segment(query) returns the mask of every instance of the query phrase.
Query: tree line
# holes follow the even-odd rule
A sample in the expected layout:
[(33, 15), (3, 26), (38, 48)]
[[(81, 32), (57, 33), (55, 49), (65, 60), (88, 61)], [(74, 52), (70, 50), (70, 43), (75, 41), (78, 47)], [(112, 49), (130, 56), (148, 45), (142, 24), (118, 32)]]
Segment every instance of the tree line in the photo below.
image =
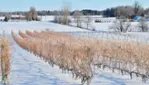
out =
[[(79, 10), (83, 15), (102, 15), (106, 17), (120, 17), (118, 16), (128, 17), (137, 16), (135, 15), (142, 16), (149, 15), (149, 8), (144, 8), (138, 3), (140, 2), (135, 1), (134, 4), (130, 5), (120, 6), (108, 8), (104, 10), (95, 10), (87, 9)], [(40, 15), (57, 15), (58, 13), (60, 14), (63, 12), (60, 10), (52, 10), (54, 11), (46, 10), (40, 10), (42, 11), (37, 11), (37, 14)], [(0, 12), (0, 16), (11, 15), (17, 15), (22, 14), (20, 15), (24, 15), (29, 11), (17, 11), (15, 12)], [(77, 10), (73, 10), (75, 11), (70, 11), (70, 15), (73, 15)]]

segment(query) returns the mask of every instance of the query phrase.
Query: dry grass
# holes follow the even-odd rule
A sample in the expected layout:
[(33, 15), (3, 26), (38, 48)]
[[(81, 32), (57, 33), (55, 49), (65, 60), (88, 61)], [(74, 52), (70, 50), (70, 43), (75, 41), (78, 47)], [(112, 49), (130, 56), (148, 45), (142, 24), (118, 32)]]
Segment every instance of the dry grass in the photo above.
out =
[(7, 83), (8, 81), (8, 76), (10, 72), (10, 58), (11, 54), (10, 56), (11, 43), (9, 39), (4, 35), (1, 37), (0, 43), (1, 47), (0, 46), (1, 50), (1, 66), (2, 80), (3, 83)]
[(143, 81), (147, 81), (146, 80), (149, 76), (149, 61), (148, 63), (149, 57), (149, 45), (147, 44), (142, 44), (134, 42), (121, 42), (117, 41), (99, 40), (83, 39), (75, 38), (70, 35), (64, 34), (63, 33), (49, 32), (44, 31), (40, 32), (32, 32), (26, 31), (26, 33), (19, 32), (20, 37), (16, 36), (13, 32), (12, 35), (13, 37), (18, 44), (23, 48), (31, 52), (32, 52), (40, 57), (44, 60), (48, 62), (51, 66), (57, 65), (61, 68), (63, 72), (71, 71), (74, 77), (77, 78), (81, 78), (83, 85), (87, 80), (87, 84), (90, 84), (90, 82), (93, 76), (93, 70), (92, 66), (96, 66), (96, 65), (100, 67), (103, 66), (103, 70), (106, 67), (110, 68), (114, 72), (115, 70), (119, 70), (123, 76), (126, 73), (130, 74), (131, 79), (133, 73), (137, 75), (137, 76), (141, 76)]

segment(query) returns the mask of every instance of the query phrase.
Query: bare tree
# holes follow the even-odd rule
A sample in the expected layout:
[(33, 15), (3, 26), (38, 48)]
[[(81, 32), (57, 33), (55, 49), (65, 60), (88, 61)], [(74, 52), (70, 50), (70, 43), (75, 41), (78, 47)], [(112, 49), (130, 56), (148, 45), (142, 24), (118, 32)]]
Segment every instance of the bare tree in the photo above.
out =
[(126, 18), (129, 16), (136, 15), (134, 16), (139, 15), (144, 15), (144, 8), (138, 3), (140, 2), (135, 1), (133, 5), (134, 6), (120, 6), (116, 7), (115, 15), (119, 18), (121, 16), (125, 17)]
[(111, 29), (112, 29), (117, 32), (124, 32), (124, 33), (128, 31), (131, 25), (132, 24), (128, 21), (124, 19), (120, 19), (116, 21), (112, 24), (113, 25), (108, 28)]
[(133, 8), (132, 6), (125, 6), (125, 11), (127, 16), (131, 16), (134, 15)]
[(91, 26), (92, 18), (89, 16), (91, 15), (87, 15), (85, 18), (84, 24), (85, 23), (88, 30), (89, 26), (90, 24)]
[(61, 18), (60, 13), (61, 12), (56, 12), (54, 18), (54, 22), (56, 23), (60, 23), (61, 21), (60, 16)]
[(26, 18), (26, 19), (30, 21), (33, 20), (39, 20), (38, 17), (37, 11), (36, 11), (35, 7), (30, 7), (30, 9), (28, 13), (27, 11)]
[(116, 8), (115, 14), (118, 18), (122, 17), (127, 18), (129, 16), (130, 16), (134, 15), (133, 8), (132, 6), (120, 6)]
[(144, 14), (144, 8), (140, 5), (138, 1), (135, 1), (134, 4), (133, 8), (134, 6), (134, 15), (140, 15)]
[(149, 18), (149, 9), (148, 7), (145, 11), (146, 18)]
[(30, 11), (32, 15), (32, 20), (37, 20), (38, 19), (38, 15), (35, 7), (31, 7), (30, 10)]
[(81, 19), (82, 13), (77, 10), (78, 11), (75, 11), (73, 15), (74, 21), (77, 25), (77, 27), (81, 27), (82, 20)]
[(149, 29), (149, 25), (148, 27), (147, 20), (146, 22), (144, 18), (141, 18), (138, 24), (138, 27), (141, 32), (147, 32)]
[(56, 14), (54, 17), (54, 22), (57, 23), (58, 23), (58, 16)]
[(126, 14), (125, 9), (123, 6), (119, 6), (121, 7), (117, 7), (115, 13), (118, 18), (121, 16), (126, 16), (125, 12)]
[(134, 11), (135, 15), (137, 15), (139, 10), (140, 10), (140, 5), (136, 0), (134, 3)]
[(61, 23), (64, 24), (68, 25), (70, 21), (69, 17), (70, 15), (70, 6), (66, 4), (65, 3), (62, 7), (62, 15), (63, 15)]
[(32, 17), (31, 12), (27, 12), (29, 13), (26, 13), (26, 20), (31, 21), (32, 19)]
[(144, 8), (138, 3), (140, 2), (135, 1), (133, 5), (134, 6), (120, 6), (116, 7), (115, 14), (118, 18), (121, 16), (125, 17), (126, 18), (129, 16), (135, 15), (136, 17), (136, 15), (141, 16), (139, 15), (144, 15)]

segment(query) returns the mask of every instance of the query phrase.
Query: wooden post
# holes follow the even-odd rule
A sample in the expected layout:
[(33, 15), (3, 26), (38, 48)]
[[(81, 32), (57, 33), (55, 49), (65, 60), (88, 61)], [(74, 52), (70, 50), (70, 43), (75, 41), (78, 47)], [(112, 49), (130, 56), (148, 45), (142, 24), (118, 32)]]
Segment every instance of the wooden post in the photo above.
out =
[(88, 49), (87, 54), (88, 60), (87, 65), (88, 63), (88, 72), (87, 85), (90, 85), (93, 75), (92, 69), (91, 66), (91, 48), (89, 46), (88, 48), (87, 51)]

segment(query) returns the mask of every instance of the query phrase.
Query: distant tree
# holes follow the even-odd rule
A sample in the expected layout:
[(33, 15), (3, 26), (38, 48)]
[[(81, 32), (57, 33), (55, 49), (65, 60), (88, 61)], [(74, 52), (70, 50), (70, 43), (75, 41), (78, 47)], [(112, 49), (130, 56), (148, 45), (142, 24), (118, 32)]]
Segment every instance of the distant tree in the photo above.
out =
[(141, 32), (148, 32), (149, 31), (149, 27), (146, 20), (143, 18), (141, 18), (138, 24), (138, 27)]
[(135, 1), (133, 6), (134, 8), (134, 15), (143, 15), (144, 13), (144, 8), (140, 5), (138, 1)]
[(101, 15), (102, 13), (102, 11), (93, 10), (87, 9), (85, 9), (80, 12), (84, 15)]
[(117, 32), (124, 32), (124, 33), (128, 31), (131, 25), (132, 24), (128, 21), (123, 19), (120, 19), (116, 21), (112, 24), (113, 25), (108, 28), (111, 29)]
[(105, 10), (101, 11), (105, 17), (115, 17), (120, 18), (118, 17), (122, 16), (127, 18), (131, 16), (136, 16), (136, 15), (140, 16), (144, 16), (144, 8), (138, 3), (140, 2), (135, 1), (133, 5), (134, 6), (127, 6), (129, 5), (123, 6), (118, 6), (114, 8), (108, 8)]
[(70, 6), (66, 4), (63, 4), (62, 9), (62, 19), (61, 23), (67, 25), (69, 25), (70, 19), (69, 20), (70, 12)]
[(145, 11), (146, 18), (149, 18), (149, 9), (148, 7)]
[(7, 22), (8, 22), (9, 18), (8, 16), (5, 16), (4, 21)]
[(133, 16), (134, 15), (133, 8), (132, 6), (125, 6), (125, 13), (126, 11), (125, 16), (130, 17), (128, 16)]
[(74, 21), (77, 25), (77, 27), (81, 27), (82, 20), (81, 19), (82, 13), (81, 12), (77, 10), (78, 11), (75, 11), (73, 15)]
[(125, 8), (121, 6), (122, 7), (117, 7), (115, 13), (115, 15), (119, 18), (121, 16), (125, 17)]
[(60, 23), (61, 21), (60, 16), (60, 12), (56, 11), (58, 12), (55, 12), (54, 21), (56, 23)]
[(35, 7), (31, 7), (30, 10), (30, 12), (32, 16), (32, 20), (38, 20), (38, 15)]
[(31, 21), (32, 19), (32, 17), (31, 12), (27, 12), (25, 16), (26, 16), (26, 20)]
[(26, 18), (27, 20), (32, 21), (30, 20), (35, 20), (35, 21), (39, 20), (37, 12), (35, 8), (36, 7), (30, 7), (30, 9), (28, 13), (27, 11)]
[(132, 6), (118, 6), (116, 9), (115, 14), (117, 18), (124, 17), (124, 18), (128, 18), (130, 16), (134, 15), (133, 8)]
[(134, 4), (134, 11), (135, 15), (137, 15), (139, 11), (141, 6), (140, 6), (139, 2), (135, 1)]
[(90, 24), (91, 26), (92, 18), (89, 16), (91, 15), (86, 15), (84, 23), (85, 23), (88, 30), (89, 26)]
[(103, 11), (103, 15), (106, 17), (115, 17), (115, 8), (109, 8)]
[(57, 15), (54, 16), (54, 21), (55, 23), (59, 23), (59, 16)]

